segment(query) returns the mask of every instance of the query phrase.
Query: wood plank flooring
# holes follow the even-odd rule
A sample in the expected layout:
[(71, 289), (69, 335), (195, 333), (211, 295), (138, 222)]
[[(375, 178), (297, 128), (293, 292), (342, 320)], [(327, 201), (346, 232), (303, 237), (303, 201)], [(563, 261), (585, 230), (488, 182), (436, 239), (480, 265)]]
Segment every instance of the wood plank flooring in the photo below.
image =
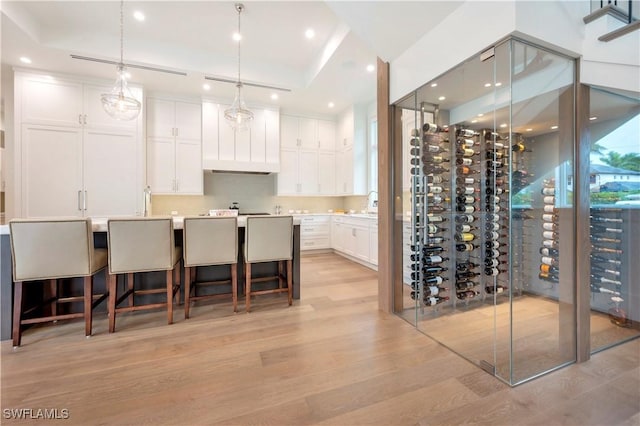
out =
[(1, 424), (48, 424), (38, 419), (7, 419), (5, 408), (67, 409), (70, 417), (55, 424), (102, 425), (240, 425), (249, 424), (304, 425), (316, 424), (335, 425), (441, 425), (474, 424), (501, 425), (640, 425), (640, 339), (596, 354), (589, 362), (568, 367), (512, 389), (414, 329), (402, 319), (377, 311), (377, 273), (331, 253), (302, 257), (302, 299), (289, 308), (284, 295), (259, 296), (252, 305), (253, 312), (233, 314), (230, 302), (195, 305), (190, 320), (184, 321), (182, 308), (176, 310), (174, 325), (167, 326), (164, 312), (119, 315), (116, 334), (108, 335), (106, 315), (94, 319), (94, 337), (85, 340), (82, 321), (64, 322), (25, 331), (22, 347), (14, 351), (9, 340), (1, 344)]

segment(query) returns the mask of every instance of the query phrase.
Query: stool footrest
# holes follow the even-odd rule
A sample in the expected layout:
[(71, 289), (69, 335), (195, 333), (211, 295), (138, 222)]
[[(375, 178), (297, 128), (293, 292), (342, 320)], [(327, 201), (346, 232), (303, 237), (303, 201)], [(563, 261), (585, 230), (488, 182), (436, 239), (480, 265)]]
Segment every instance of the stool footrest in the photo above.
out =
[(271, 289), (269, 290), (251, 291), (251, 295), (257, 295), (268, 294), (279, 293), (288, 292), (288, 288), (284, 287), (286, 288)]
[(44, 317), (28, 319), (21, 320), (20, 323), (24, 325), (31, 324), (46, 322), (49, 322), (57, 320), (62, 320), (78, 318), (83, 318), (85, 313), (74, 313), (70, 314), (59, 315)]
[(163, 308), (167, 307), (167, 303), (165, 302), (166, 303), (161, 303), (149, 304), (134, 306), (120, 307), (115, 309), (116, 314), (117, 313), (126, 312), (131, 312), (141, 310), (146, 310), (159, 308)]

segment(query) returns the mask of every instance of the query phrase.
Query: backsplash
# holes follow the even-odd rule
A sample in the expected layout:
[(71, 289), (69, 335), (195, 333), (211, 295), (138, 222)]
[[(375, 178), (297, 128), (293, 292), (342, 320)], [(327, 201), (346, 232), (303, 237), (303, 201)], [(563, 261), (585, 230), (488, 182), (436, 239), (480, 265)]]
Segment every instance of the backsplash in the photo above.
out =
[(238, 202), (242, 212), (264, 212), (274, 214), (276, 205), (280, 205), (284, 215), (290, 210), (308, 210), (313, 213), (326, 212), (330, 209), (336, 210), (345, 208), (345, 199), (358, 198), (364, 197), (286, 197), (276, 196), (276, 174), (261, 175), (223, 173), (213, 173), (206, 171), (204, 175), (204, 195), (200, 196), (166, 195), (152, 195), (152, 215), (167, 215), (174, 211), (179, 215), (192, 215), (205, 213), (212, 209), (224, 209), (229, 207), (232, 202)]

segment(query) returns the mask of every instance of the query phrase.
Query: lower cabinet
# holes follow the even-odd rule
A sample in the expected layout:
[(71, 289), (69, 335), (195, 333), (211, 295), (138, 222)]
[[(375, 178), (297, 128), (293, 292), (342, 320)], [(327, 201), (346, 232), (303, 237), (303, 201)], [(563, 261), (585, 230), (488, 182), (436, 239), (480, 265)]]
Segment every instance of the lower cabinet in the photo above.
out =
[(309, 250), (326, 249), (331, 248), (331, 215), (306, 215), (300, 217), (301, 251)]
[(331, 247), (337, 252), (362, 263), (367, 266), (377, 266), (378, 262), (377, 237), (377, 218), (345, 216), (336, 215), (332, 217), (331, 234)]

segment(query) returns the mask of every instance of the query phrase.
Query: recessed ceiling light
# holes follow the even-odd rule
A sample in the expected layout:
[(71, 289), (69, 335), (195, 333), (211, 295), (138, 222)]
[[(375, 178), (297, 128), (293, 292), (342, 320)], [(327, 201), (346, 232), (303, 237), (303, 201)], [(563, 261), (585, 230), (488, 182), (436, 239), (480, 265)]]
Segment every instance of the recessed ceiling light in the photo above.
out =
[(507, 126), (507, 124), (506, 123), (502, 123), (501, 125), (500, 123), (500, 128), (506, 128)]
[(277, 100), (278, 98), (278, 94), (276, 93), (272, 93), (271, 96), (270, 96), (272, 100)]
[(210, 90), (211, 86), (210, 85), (205, 83), (204, 85), (203, 83), (203, 89), (207, 91)]
[(130, 80), (132, 76), (130, 72), (125, 72), (124, 77), (128, 80)]
[(368, 66), (367, 64), (366, 70), (371, 73), (371, 72), (375, 71), (375, 66), (373, 64), (369, 64)]
[(497, 87), (499, 87), (503, 84), (500, 82), (499, 82), (495, 83), (496, 88)]
[(442, 101), (446, 99), (446, 97), (445, 96), (441, 96), (437, 99), (441, 101)]
[(432, 82), (431, 87), (436, 87), (439, 85), (437, 83), (433, 83)]
[(485, 115), (482, 113), (477, 114), (478, 117), (481, 117)]
[(475, 119), (470, 122), (472, 123), (477, 123), (478, 121), (479, 120)]
[(328, 105), (329, 108), (333, 108), (335, 106), (334, 102), (329, 102)]
[(307, 39), (311, 39), (315, 37), (315, 31), (311, 28), (310, 28), (305, 31), (305, 36)]
[(487, 88), (492, 86), (492, 84), (490, 83), (486, 83), (485, 82), (484, 87), (488, 87)]
[(550, 127), (552, 128), (550, 129), (555, 130), (559, 128), (557, 127), (559, 126), (555, 125)]
[(135, 11), (133, 14), (133, 15), (136, 20), (141, 22), (145, 20), (145, 15), (140, 11)]
[(599, 117), (595, 116), (593, 116), (588, 119), (591, 121), (593, 121), (597, 119)]
[(534, 129), (530, 128), (527, 128), (526, 131), (528, 132), (530, 132)]
[(27, 64), (31, 64), (32, 62), (31, 58), (25, 57), (24, 56), (19, 58), (21, 62)]
[(234, 32), (232, 36), (233, 40), (236, 41), (240, 41), (242, 39), (242, 35), (240, 33), (236, 32)]

